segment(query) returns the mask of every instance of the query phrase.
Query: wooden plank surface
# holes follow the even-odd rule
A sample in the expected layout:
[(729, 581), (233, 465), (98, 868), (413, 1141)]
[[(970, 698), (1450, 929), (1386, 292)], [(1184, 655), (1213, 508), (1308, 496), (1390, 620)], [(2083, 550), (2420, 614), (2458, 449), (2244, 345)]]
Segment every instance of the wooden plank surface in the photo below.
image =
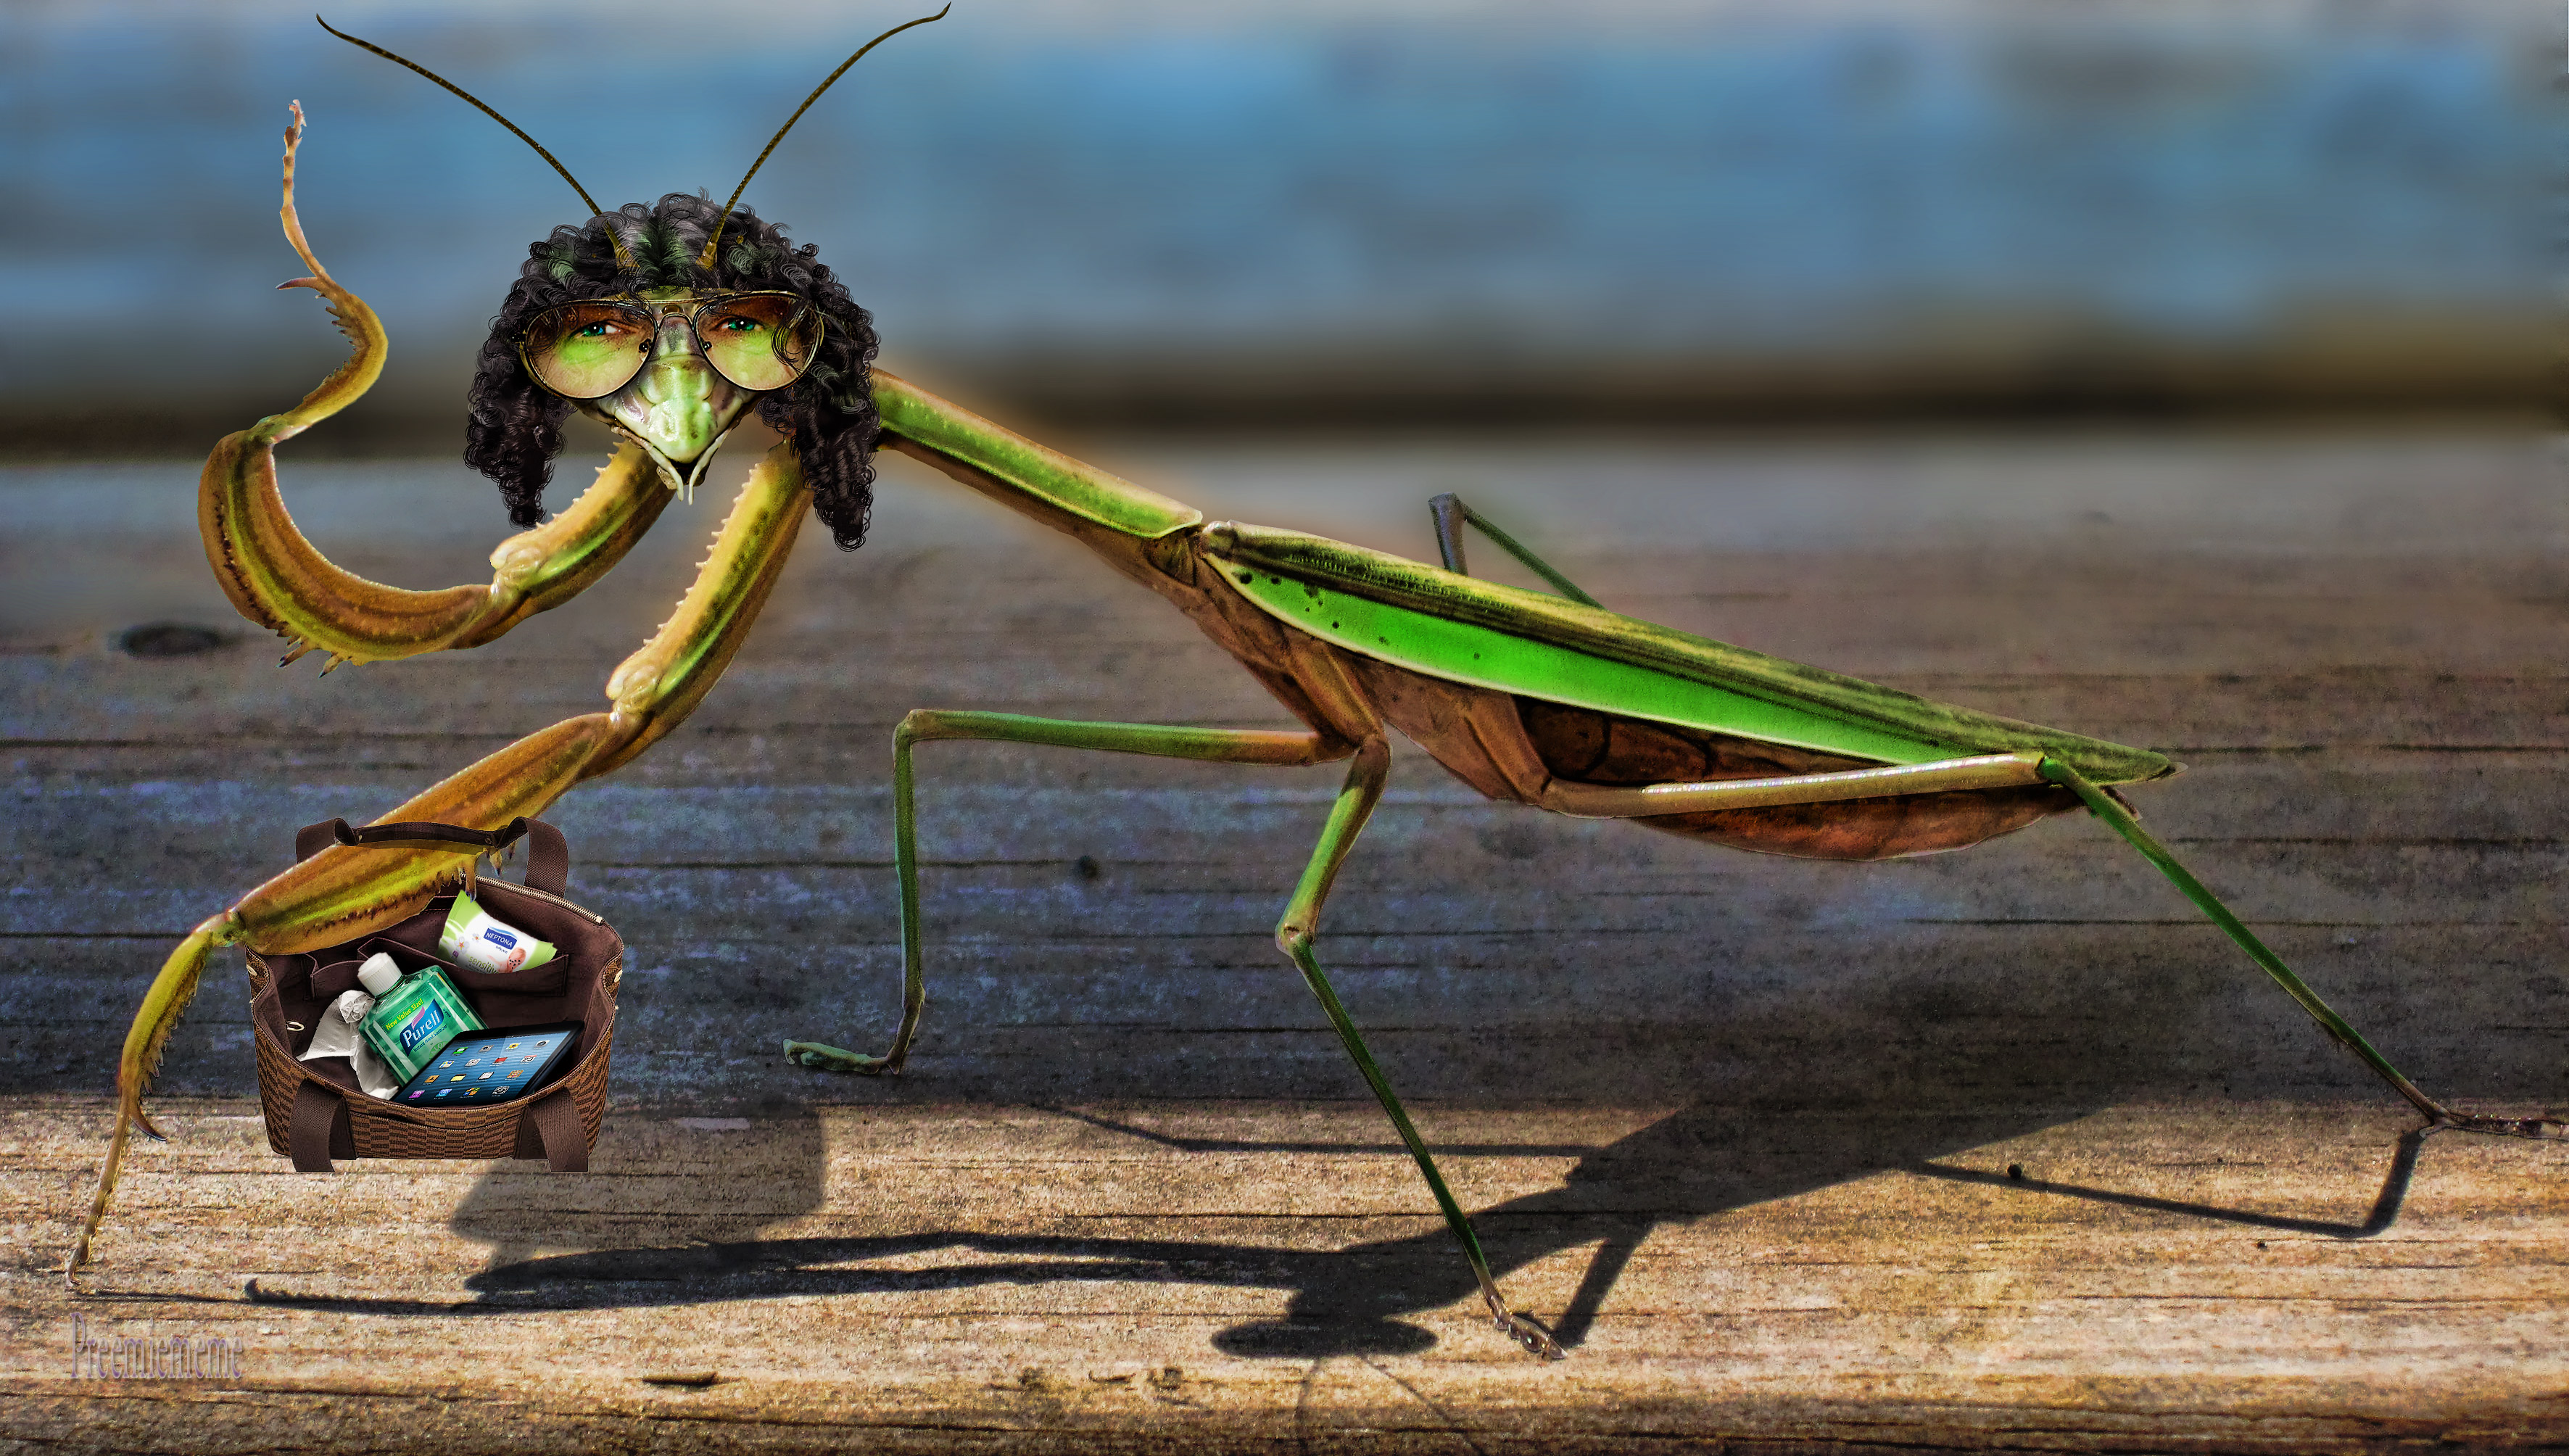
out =
[[(2498, 1445), (2557, 1442), (2563, 1401), (2562, 1150), (2441, 1136), (2405, 1163), (2399, 1115), (2369, 1104), (2130, 1105), (2025, 1132), (2028, 1119), (1864, 1112), (1745, 1115), (1721, 1108), (1425, 1108), (1512, 1291), (1577, 1343), (1561, 1364), (1528, 1361), (1473, 1317), (1468, 1281), (1371, 1110), (1342, 1104), (844, 1105), (727, 1123), (621, 1115), (586, 1178), (454, 1164), (361, 1164), (339, 1176), (280, 1174), (249, 1107), (174, 1104), (178, 1144), (135, 1180), (91, 1298), (74, 1302), (39, 1271), (12, 1280), (19, 1358), (0, 1428), (20, 1441), (120, 1450), (811, 1448), (1639, 1450), (1729, 1444), (2253, 1450), (2397, 1448), (2423, 1438)], [(10, 1221), (50, 1231), (95, 1133), (95, 1104), (20, 1104), (11, 1113)], [(70, 1376), (74, 1315), (107, 1334), (233, 1341), (241, 1373), (201, 1382)], [(644, 1382), (703, 1370), (722, 1383), (690, 1390)]]
[[(139, 1151), (88, 1301), (49, 1278), (101, 1150), (114, 1049), (149, 971), (179, 932), (280, 865), (298, 824), (372, 814), (488, 749), (597, 703), (606, 671), (666, 613), (719, 507), (685, 508), (590, 596), (477, 652), (315, 676), (242, 636), (199, 656), (135, 658), (114, 641), (140, 621), (232, 623), (200, 559), (187, 463), (0, 471), (0, 742), (12, 769), (0, 934), (0, 1191), (15, 1250), (0, 1310), (0, 1438), (51, 1449), (625, 1447), (1650, 1449), (1690, 1442), (2225, 1449), (2557, 1443), (2569, 1429), (2560, 1280), (2563, 1149), (2447, 1136), (2403, 1146), (2401, 1111), (2098, 826), (2062, 819), (1968, 853), (1864, 868), (1772, 860), (1480, 802), (1408, 748), (1330, 907), (1320, 950), (1485, 1226), (1513, 1296), (1578, 1342), (1571, 1361), (1539, 1369), (1478, 1324), (1449, 1246), (1269, 932), (1337, 778), (958, 744), (921, 755), (933, 1003), (912, 1076), (887, 1085), (782, 1066), (783, 1036), (878, 1044), (895, 1010), (888, 732), (913, 705), (1251, 726), (1280, 715), (1182, 620), (1068, 546), (895, 461), (864, 552), (807, 541), (750, 646), (692, 721), (631, 768), (564, 801), (576, 887), (631, 942), (609, 1130), (586, 1179), (488, 1165), (358, 1165), (328, 1181), (284, 1173), (256, 1129), (237, 963), (219, 961), (164, 1072), (177, 1141)], [(2560, 953), (2568, 522), (2543, 442), (2499, 427), (2396, 432), (1829, 440), (1072, 442), (1098, 460), (1224, 515), (1432, 555), (1424, 498), (1461, 488), (1618, 608), (1944, 698), (2175, 753), (2190, 773), (2135, 794), (2150, 823), (2395, 1061), (2435, 1092), (2518, 1114), (2567, 1103)], [(415, 586), (482, 578), (497, 503), (458, 466), (286, 462), (287, 495), (316, 543), (353, 569)], [(236, 1378), (134, 1381), (70, 1374), (79, 1328), (237, 1339)], [(698, 1391), (638, 1379), (699, 1366), (727, 1377)]]

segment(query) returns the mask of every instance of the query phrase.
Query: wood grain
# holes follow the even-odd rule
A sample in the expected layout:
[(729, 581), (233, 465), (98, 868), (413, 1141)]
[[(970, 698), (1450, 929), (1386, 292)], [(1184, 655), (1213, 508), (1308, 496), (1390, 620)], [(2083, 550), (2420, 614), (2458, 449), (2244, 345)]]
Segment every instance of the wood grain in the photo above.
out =
[[(137, 1153), (87, 1300), (50, 1277), (103, 1146), (113, 1048), (152, 968), (179, 932), (284, 863), (295, 826), (374, 813), (479, 754), (598, 702), (606, 671), (666, 613), (716, 513), (672, 521), (596, 591), (484, 650), (315, 677), (243, 637), (196, 657), (134, 658), (115, 639), (143, 620), (226, 621), (193, 540), (189, 465), (0, 470), (0, 748), (11, 768), (0, 927), (0, 1193), (13, 1251), (0, 1311), (0, 1445), (49, 1450), (462, 1449), (1566, 1450), (1940, 1448), (2274, 1450), (2560, 1444), (2569, 1434), (2560, 1274), (2569, 1149), (2444, 1136), (2404, 1145), (2402, 1111), (2100, 827), (2069, 817), (1963, 854), (1863, 867), (1770, 860), (1480, 801), (1408, 749), (1330, 907), (1319, 949), (1483, 1225), (1511, 1294), (1578, 1344), (1572, 1360), (1539, 1368), (1483, 1327), (1420, 1191), (1270, 935), (1337, 777), (941, 743), (921, 755), (932, 1001), (919, 1056), (898, 1084), (831, 1078), (781, 1064), (784, 1036), (874, 1046), (896, 1011), (889, 728), (914, 705), (1252, 726), (1281, 715), (1177, 616), (1051, 540), (896, 462), (864, 552), (807, 542), (731, 674), (690, 723), (630, 768), (562, 804), (576, 891), (631, 944), (609, 1128), (587, 1178), (496, 1165), (351, 1165), (329, 1179), (285, 1173), (256, 1130), (238, 965), (219, 961), (163, 1074), (175, 1142)], [(1460, 488), (1616, 607), (1933, 695), (2174, 753), (2190, 772), (2134, 795), (2152, 826), (2393, 1060), (2434, 1093), (2517, 1114), (2569, 1104), (2561, 958), (2569, 517), (2540, 441), (2460, 427), (2403, 433), (1776, 441), (1088, 442), (1093, 459), (1225, 515), (1430, 555), (1425, 497)], [(286, 463), (285, 490), (317, 544), (351, 568), (414, 586), (481, 578), (498, 506), (457, 467)], [(71, 1375), (74, 1319), (87, 1331), (237, 1338), (236, 1380), (121, 1380)]]

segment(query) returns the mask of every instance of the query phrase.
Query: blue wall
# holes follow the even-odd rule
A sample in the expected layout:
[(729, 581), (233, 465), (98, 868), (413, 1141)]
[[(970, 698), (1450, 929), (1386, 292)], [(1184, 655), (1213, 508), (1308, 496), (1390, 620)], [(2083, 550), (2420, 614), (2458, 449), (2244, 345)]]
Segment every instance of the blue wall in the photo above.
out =
[[(2111, 370), (2116, 359), (2265, 359), (2271, 369), (2497, 378), (2523, 358), (2547, 307), (2540, 184), (2559, 148), (2548, 13), (2530, 4), (1865, 4), (1551, 7), (1524, 3), (1202, 7), (962, 0), (951, 19), (891, 41), (812, 111), (747, 198), (815, 243), (878, 313), (893, 361), (1003, 386), (1243, 395), (1353, 384), (1394, 394), (1498, 386), (1543, 371), (1676, 393), (1848, 378), (1896, 392), (1940, 373)], [(268, 291), (296, 269), (273, 224), (276, 145), (289, 97), (308, 109), (303, 215), (325, 262), (383, 311), (398, 350), (391, 391), (451, 403), (479, 332), (532, 239), (581, 210), (566, 186), (506, 133), (425, 82), (329, 38), (291, 5), (214, 2), (195, 7), (16, 8), (0, 19), (0, 176), (19, 202), (0, 222), (19, 323), (0, 354), (10, 407), (91, 400), (119, 380), (171, 401), (299, 391), (336, 350), (309, 297)], [(608, 204), (674, 189), (726, 192), (772, 129), (847, 50), (906, 9), (780, 3), (770, 33), (703, 33), (696, 6), (345, 4), (330, 19), (442, 71), (535, 132)]]

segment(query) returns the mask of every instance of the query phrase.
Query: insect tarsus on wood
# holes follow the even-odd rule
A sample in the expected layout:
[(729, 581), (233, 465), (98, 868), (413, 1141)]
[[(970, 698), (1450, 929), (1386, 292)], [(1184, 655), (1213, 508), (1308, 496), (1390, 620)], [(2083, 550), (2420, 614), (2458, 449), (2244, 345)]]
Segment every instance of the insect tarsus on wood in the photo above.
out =
[[(295, 530), (275, 487), (272, 448), (357, 399), (381, 372), (387, 341), (372, 312), (314, 258), (292, 206), (300, 108), (287, 137), (282, 222), (310, 277), (355, 347), (352, 358), (301, 403), (217, 444), (203, 471), (199, 507), (209, 562), (241, 614), (338, 665), (483, 644), (596, 581), (694, 482), (730, 428), (752, 407), (789, 437), (754, 470), (672, 617), (607, 679), (611, 709), (546, 727), (393, 808), (383, 819), (496, 827), (631, 760), (687, 716), (746, 637), (810, 509), (850, 547), (864, 535), (874, 445), (899, 451), (1076, 541), (1184, 613), (1271, 690), (1298, 728), (1218, 729), (918, 709), (895, 733), (896, 863), (905, 964), (901, 1024), (880, 1056), (795, 1040), (785, 1050), (799, 1065), (875, 1075), (902, 1071), (925, 1003), (914, 792), (918, 744), (972, 739), (1272, 767), (1347, 762), (1348, 772), (1275, 933), (1406, 1147), (1464, 1254), (1495, 1324), (1537, 1355), (1561, 1354), (1549, 1332), (1507, 1307), (1466, 1217), (1314, 951), (1330, 887), (1381, 795), (1395, 729), (1483, 795), (1572, 816), (1621, 819), (1720, 845), (1817, 859), (1864, 860), (1961, 848), (2083, 807), (2139, 851), (2308, 1012), (2434, 1126), (2527, 1137), (2561, 1137), (2560, 1123), (2470, 1116), (2426, 1097), (2332, 1009), (2146, 832), (2116, 790), (2177, 772), (2163, 755), (1936, 702), (1610, 612), (1538, 555), (1449, 495), (1430, 503), (1441, 567), (1287, 531), (1225, 522), (1042, 447), (876, 369), (871, 322), (816, 257), (746, 211), (693, 197), (601, 211), (536, 245), (481, 360), (468, 458), (498, 480), (521, 534), (500, 544), (492, 583), (421, 593), (368, 582), (329, 563)], [(241, 943), (271, 955), (339, 942), (404, 919), (459, 877), (452, 855), (329, 850), (277, 876), (187, 934), (157, 976), (123, 1045), (116, 1133), (66, 1274), (88, 1258), (134, 1126), (157, 1138), (140, 1099), (214, 946)], [(571, 408), (605, 421), (625, 443), (576, 502), (541, 526), (541, 496)], [(1559, 597), (1478, 580), (1465, 569), (1465, 529), (1477, 528), (1561, 592)], [(347, 37), (466, 96), (422, 67)]]

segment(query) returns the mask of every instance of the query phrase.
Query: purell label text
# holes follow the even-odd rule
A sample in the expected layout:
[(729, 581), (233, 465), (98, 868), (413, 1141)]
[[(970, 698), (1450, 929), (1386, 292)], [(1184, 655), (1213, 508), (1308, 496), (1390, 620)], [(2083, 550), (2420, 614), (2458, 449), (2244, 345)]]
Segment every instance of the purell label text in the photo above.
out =
[(444, 1010), (433, 1001), (422, 1006), (403, 1027), (400, 1034), (400, 1042), (405, 1051), (414, 1049), (421, 1041), (441, 1027), (447, 1019)]

